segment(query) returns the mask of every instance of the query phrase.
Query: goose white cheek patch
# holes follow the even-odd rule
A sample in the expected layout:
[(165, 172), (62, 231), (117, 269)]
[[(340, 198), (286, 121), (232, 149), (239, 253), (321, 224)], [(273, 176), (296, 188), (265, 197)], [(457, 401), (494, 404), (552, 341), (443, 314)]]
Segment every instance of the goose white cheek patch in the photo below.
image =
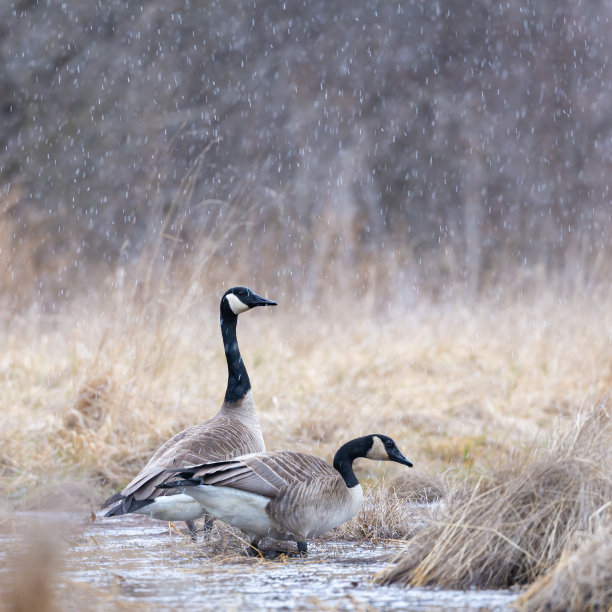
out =
[(388, 459), (387, 452), (383, 443), (381, 439), (374, 435), (373, 444), (370, 450), (366, 453), (366, 458), (376, 460), (384, 460)]
[(233, 313), (237, 315), (250, 309), (248, 305), (244, 304), (235, 294), (231, 293), (226, 296), (226, 299)]

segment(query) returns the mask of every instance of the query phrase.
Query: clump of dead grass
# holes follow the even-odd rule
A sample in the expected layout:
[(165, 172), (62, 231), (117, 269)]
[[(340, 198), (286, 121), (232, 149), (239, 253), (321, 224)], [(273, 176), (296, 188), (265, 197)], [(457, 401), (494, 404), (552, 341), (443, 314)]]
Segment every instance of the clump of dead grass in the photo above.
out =
[(387, 485), (386, 481), (363, 484), (364, 499), (358, 514), (332, 531), (327, 537), (334, 540), (365, 541), (376, 543), (392, 540), (404, 540), (410, 538), (418, 529), (424, 518), (430, 511), (431, 502), (441, 498), (448, 487), (440, 478), (421, 472), (411, 472), (410, 476), (396, 477), (395, 484)]
[(197, 541), (193, 542), (188, 534), (182, 532), (171, 522), (172, 530), (181, 535), (181, 545), (195, 552), (203, 558), (214, 563), (211, 567), (213, 572), (217, 562), (245, 563), (250, 564), (264, 560), (267, 550), (273, 549), (282, 553), (295, 554), (297, 550), (295, 542), (291, 541), (282, 541), (267, 537), (262, 539), (259, 548), (262, 555), (247, 555), (246, 552), (255, 552), (251, 548), (250, 539), (239, 529), (216, 520), (208, 531), (203, 529), (203, 521), (198, 522), (199, 531)]
[(330, 532), (329, 538), (339, 540), (352, 540), (376, 542), (393, 539), (402, 539), (408, 536), (415, 530), (418, 523), (418, 511), (411, 512), (406, 500), (400, 496), (395, 488), (375, 484), (364, 486), (364, 500), (357, 515)]
[(522, 612), (591, 612), (612, 610), (612, 525), (608, 525), (598, 530), (592, 537), (588, 539), (572, 554), (563, 558), (552, 572), (539, 580), (512, 605)]
[(196, 522), (199, 531), (195, 542), (192, 541), (188, 533), (180, 529), (177, 524), (170, 523), (171, 530), (181, 537), (179, 541), (181, 546), (191, 550), (190, 554), (195, 553), (203, 558), (211, 560), (240, 560), (246, 557), (245, 552), (249, 546), (249, 538), (239, 530), (218, 520), (214, 521), (211, 528), (205, 529), (203, 520)]
[(440, 510), (417, 534), (392, 567), (379, 577), (379, 581), (386, 584), (395, 582), (415, 586), (433, 585), (454, 588), (465, 588), (471, 586), (493, 588), (533, 582), (554, 567), (562, 556), (572, 550), (579, 535), (593, 531), (601, 522), (610, 519), (610, 500), (612, 496), (612, 421), (605, 400), (579, 414), (572, 426), (555, 436), (549, 448), (534, 448), (528, 456), (515, 455), (509, 464), (495, 471), (489, 479), (482, 479), (474, 486), (467, 482), (453, 491), (440, 505)]

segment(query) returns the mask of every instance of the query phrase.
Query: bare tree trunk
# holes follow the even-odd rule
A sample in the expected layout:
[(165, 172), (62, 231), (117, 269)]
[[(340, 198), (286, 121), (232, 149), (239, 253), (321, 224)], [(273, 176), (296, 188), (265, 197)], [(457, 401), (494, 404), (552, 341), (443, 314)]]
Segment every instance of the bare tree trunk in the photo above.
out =
[(463, 223), (465, 235), (465, 256), (466, 286), (470, 296), (476, 296), (480, 286), (482, 270), (482, 236), (481, 232), (482, 224), (481, 214), (483, 206), (482, 202), (485, 188), (485, 176), (480, 152), (473, 149), (467, 163), (467, 170), (464, 180), (463, 215)]

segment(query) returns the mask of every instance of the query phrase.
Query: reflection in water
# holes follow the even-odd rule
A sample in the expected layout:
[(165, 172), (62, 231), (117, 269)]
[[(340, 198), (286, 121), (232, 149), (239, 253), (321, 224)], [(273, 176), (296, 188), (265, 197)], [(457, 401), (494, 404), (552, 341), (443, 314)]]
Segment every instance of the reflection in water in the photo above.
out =
[(223, 526), (216, 526), (213, 533), (214, 545), (194, 546), (186, 537), (168, 528), (167, 524), (135, 515), (128, 515), (119, 519), (98, 519), (92, 522), (82, 515), (30, 513), (17, 513), (1, 524), (0, 546), (0, 584), (9, 584), (15, 564), (11, 562), (13, 551), (19, 548), (27, 526), (40, 521), (46, 525), (47, 533), (57, 535), (56, 546), (61, 562), (58, 576), (53, 578), (61, 605), (83, 600), (90, 609), (126, 605), (132, 609), (140, 603), (145, 608), (164, 609), (190, 607), (203, 610), (216, 609), (284, 610), (297, 607), (308, 610), (334, 609), (351, 610), (364, 608), (418, 610), (504, 610), (518, 594), (507, 591), (448, 591), (374, 586), (371, 579), (397, 551), (397, 545), (378, 546), (330, 541), (317, 541), (310, 546), (308, 557), (266, 561), (244, 557), (239, 552), (243, 545)]

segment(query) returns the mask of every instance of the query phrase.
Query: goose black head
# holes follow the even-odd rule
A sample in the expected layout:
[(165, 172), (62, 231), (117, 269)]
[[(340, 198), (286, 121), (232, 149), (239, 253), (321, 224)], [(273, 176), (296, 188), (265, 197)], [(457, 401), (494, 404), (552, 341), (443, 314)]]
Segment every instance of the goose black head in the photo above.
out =
[(399, 449), (394, 441), (390, 437), (380, 434), (376, 434), (365, 437), (369, 439), (370, 446), (364, 456), (369, 459), (394, 461), (412, 468), (413, 463), (406, 459)]
[(258, 295), (246, 287), (233, 287), (224, 294), (221, 301), (221, 311), (227, 310), (236, 316), (252, 308), (259, 306), (276, 306), (277, 302), (269, 300)]
[(344, 480), (347, 487), (351, 488), (359, 484), (359, 483), (353, 471), (352, 464), (354, 460), (361, 457), (376, 460), (382, 460), (393, 461), (411, 467), (414, 465), (404, 457), (393, 440), (387, 436), (379, 434), (373, 434), (351, 440), (339, 448), (334, 457), (333, 466), (340, 474)]

